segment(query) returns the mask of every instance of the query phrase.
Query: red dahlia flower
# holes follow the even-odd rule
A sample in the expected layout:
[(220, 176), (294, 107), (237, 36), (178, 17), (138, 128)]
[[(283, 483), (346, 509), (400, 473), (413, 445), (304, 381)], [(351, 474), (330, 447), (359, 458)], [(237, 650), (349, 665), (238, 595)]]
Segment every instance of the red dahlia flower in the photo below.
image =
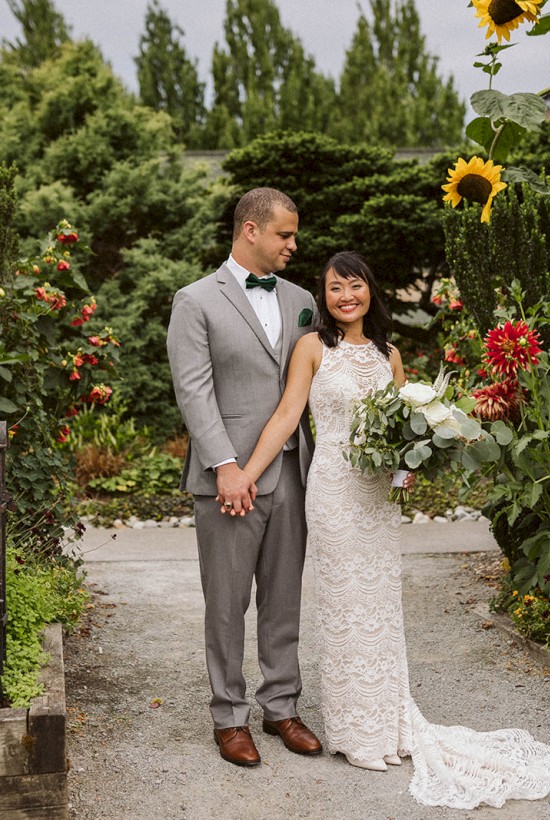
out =
[(507, 321), (504, 325), (488, 331), (485, 340), (485, 362), (492, 367), (494, 372), (508, 376), (516, 374), (518, 369), (528, 369), (529, 365), (536, 365), (541, 351), (539, 334), (535, 331), (530, 330), (526, 322), (521, 319), (514, 323)]
[(517, 416), (519, 405), (519, 383), (513, 379), (501, 382), (495, 382), (490, 385), (472, 391), (472, 395), (476, 400), (476, 405), (473, 412), (480, 418), (484, 420), (494, 421), (499, 420), (508, 420)]

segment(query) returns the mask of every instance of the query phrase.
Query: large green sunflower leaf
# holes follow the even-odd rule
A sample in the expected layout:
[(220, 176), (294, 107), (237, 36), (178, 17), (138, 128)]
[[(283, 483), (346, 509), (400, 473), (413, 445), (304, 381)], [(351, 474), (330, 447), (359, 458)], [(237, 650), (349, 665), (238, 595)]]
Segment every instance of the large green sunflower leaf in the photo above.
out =
[[(517, 146), (521, 141), (526, 133), (527, 129), (520, 125), (511, 121), (506, 121), (503, 126), (493, 151), (493, 159), (497, 162), (503, 162), (511, 149)], [(480, 144), (489, 152), (495, 137), (495, 130), (492, 125), (491, 119), (487, 117), (478, 117), (471, 121), (466, 129), (467, 136)]]
[(536, 94), (521, 92), (510, 95), (506, 95), (494, 89), (489, 89), (475, 92), (471, 95), (471, 103), (474, 110), (478, 115), (489, 117), (494, 123), (503, 120), (510, 120), (530, 130), (538, 130), (546, 118), (547, 110), (544, 100)]
[(522, 166), (517, 167), (511, 166), (504, 170), (502, 174), (502, 179), (508, 183), (527, 183), (533, 190), (542, 195), (550, 196), (550, 189), (541, 178), (532, 171)]
[(527, 36), (536, 36), (543, 35), (550, 32), (550, 15), (546, 15), (541, 17), (537, 24), (531, 30), (527, 31)]

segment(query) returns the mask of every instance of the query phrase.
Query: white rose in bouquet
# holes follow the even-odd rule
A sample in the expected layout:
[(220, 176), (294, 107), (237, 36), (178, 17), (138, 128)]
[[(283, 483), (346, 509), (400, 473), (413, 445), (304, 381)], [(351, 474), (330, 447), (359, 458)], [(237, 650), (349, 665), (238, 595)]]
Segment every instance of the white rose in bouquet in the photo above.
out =
[(438, 397), (436, 392), (432, 386), (420, 383), (407, 383), (401, 387), (398, 394), (400, 398), (414, 410), (418, 409), (428, 404)]
[(448, 420), (452, 413), (451, 409), (440, 401), (436, 399), (427, 405), (418, 407), (418, 412), (421, 412), (424, 416), (430, 428), (437, 430), (437, 426)]

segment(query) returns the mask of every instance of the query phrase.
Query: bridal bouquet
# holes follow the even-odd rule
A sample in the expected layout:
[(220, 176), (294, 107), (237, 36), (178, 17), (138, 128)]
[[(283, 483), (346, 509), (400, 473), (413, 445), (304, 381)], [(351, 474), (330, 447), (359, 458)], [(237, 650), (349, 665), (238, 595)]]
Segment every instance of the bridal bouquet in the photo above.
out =
[(420, 383), (407, 383), (398, 389), (392, 381), (386, 387), (359, 401), (354, 409), (349, 446), (343, 456), (363, 472), (372, 474), (384, 469), (395, 473), (389, 500), (399, 503), (408, 499), (408, 491), (401, 485), (407, 471), (417, 471), (431, 479), (441, 470), (449, 467), (455, 471), (461, 463), (464, 448), (484, 438), (485, 434), (479, 422), (468, 415), (475, 407), (475, 399), (465, 396), (453, 402), (454, 389), (450, 384), (450, 375), (441, 367), (437, 378), (432, 384)]

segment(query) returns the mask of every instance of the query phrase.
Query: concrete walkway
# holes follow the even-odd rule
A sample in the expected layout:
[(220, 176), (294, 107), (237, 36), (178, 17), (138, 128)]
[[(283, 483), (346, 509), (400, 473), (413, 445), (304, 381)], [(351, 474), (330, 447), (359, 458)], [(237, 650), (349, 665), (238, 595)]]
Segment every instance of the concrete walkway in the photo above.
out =
[[(197, 549), (194, 527), (171, 528), (162, 526), (157, 528), (137, 529), (126, 528), (116, 529), (88, 528), (81, 543), (80, 551), (87, 564), (104, 562), (186, 560), (197, 560)], [(489, 529), (489, 521), (483, 517), (476, 521), (468, 520), (449, 523), (407, 524), (402, 527), (402, 554), (480, 552), (499, 549)]]
[[(71, 818), (108, 818), (112, 820), (147, 820), (221, 818), (225, 820), (275, 820), (293, 818), (323, 820), (438, 820), (442, 818), (517, 820), (550, 820), (550, 798), (534, 803), (513, 801), (500, 810), (483, 807), (469, 813), (417, 805), (407, 792), (412, 770), (410, 759), (382, 774), (350, 767), (340, 755), (309, 759), (289, 753), (278, 739), (261, 733), (261, 715), (252, 695), (258, 682), (253, 605), (248, 615), (245, 669), (252, 703), (251, 728), (263, 760), (262, 766), (250, 771), (222, 761), (214, 744), (208, 705), (210, 694), (204, 660), (201, 592), (194, 529), (107, 530), (88, 528), (81, 546), (89, 583), (95, 592), (87, 630), (66, 640), (67, 701), (69, 705), (70, 809)], [(550, 682), (543, 669), (497, 630), (486, 627), (476, 610), (491, 594), (465, 569), (471, 552), (497, 550), (485, 519), (447, 524), (408, 524), (403, 527), (404, 602), (411, 690), (423, 714), (434, 723), (461, 723), (483, 731), (513, 725), (529, 730), (537, 739), (550, 744), (548, 701)], [(311, 560), (307, 558), (304, 576), (301, 653), (304, 688), (300, 703), (300, 715), (323, 740), (317, 660), (315, 606)]]

